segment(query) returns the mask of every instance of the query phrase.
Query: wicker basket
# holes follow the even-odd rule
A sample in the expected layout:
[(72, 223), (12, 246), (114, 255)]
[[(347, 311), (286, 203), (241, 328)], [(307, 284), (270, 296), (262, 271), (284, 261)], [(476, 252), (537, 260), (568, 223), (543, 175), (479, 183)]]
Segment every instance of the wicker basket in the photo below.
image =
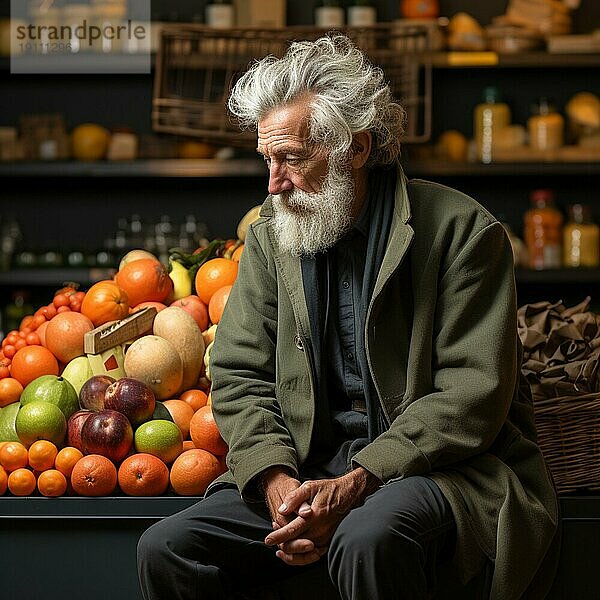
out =
[(554, 479), (559, 494), (582, 490), (595, 491), (600, 490), (600, 392), (579, 395), (555, 397), (542, 400), (536, 400), (534, 404), (536, 425), (539, 445)]
[[(154, 131), (198, 138), (205, 141), (243, 147), (255, 147), (256, 132), (241, 131), (226, 109), (226, 102), (232, 86), (253, 60), (269, 55), (282, 56), (291, 41), (316, 39), (328, 31), (313, 27), (289, 27), (283, 30), (265, 29), (241, 29), (223, 30), (185, 24), (165, 27), (162, 31), (160, 47), (157, 56), (153, 101), (152, 120)], [(403, 142), (426, 142), (431, 136), (431, 63), (421, 59), (431, 45), (431, 30), (422, 26), (397, 25), (392, 23), (368, 28), (347, 28), (343, 30), (365, 53), (374, 64), (382, 68), (396, 98), (406, 108), (407, 120)]]

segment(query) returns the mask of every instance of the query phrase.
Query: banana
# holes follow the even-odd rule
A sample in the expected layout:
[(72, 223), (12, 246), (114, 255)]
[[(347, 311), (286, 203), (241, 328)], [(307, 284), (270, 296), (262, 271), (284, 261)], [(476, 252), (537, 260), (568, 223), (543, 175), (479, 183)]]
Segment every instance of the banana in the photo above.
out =
[(173, 280), (174, 287), (172, 295), (173, 301), (183, 298), (192, 294), (192, 282), (187, 268), (179, 262), (175, 260), (169, 260), (169, 277)]

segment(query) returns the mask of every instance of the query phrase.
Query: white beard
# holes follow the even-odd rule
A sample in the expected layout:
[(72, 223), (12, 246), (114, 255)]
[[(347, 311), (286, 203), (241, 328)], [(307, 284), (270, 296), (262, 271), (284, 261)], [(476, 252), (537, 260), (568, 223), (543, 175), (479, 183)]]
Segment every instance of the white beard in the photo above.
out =
[(274, 215), (274, 230), (278, 243), (284, 252), (290, 252), (293, 256), (312, 255), (328, 249), (335, 245), (350, 229), (353, 223), (352, 208), (355, 199), (354, 192), (354, 183), (349, 171), (344, 170), (341, 165), (331, 162), (320, 193), (308, 193), (297, 189), (272, 196)]

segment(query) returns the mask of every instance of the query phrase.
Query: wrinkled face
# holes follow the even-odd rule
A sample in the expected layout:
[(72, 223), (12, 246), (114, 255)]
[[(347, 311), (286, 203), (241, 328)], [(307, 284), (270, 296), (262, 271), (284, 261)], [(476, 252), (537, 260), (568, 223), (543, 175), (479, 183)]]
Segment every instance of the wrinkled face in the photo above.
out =
[(273, 110), (258, 122), (258, 152), (264, 156), (269, 172), (269, 193), (273, 195), (274, 227), (278, 241), (283, 250), (296, 256), (313, 254), (330, 248), (349, 230), (353, 222), (352, 209), (354, 202), (354, 181), (349, 167), (341, 160), (329, 160), (326, 149), (313, 143), (309, 138), (309, 125), (310, 107), (307, 101), (299, 101)]

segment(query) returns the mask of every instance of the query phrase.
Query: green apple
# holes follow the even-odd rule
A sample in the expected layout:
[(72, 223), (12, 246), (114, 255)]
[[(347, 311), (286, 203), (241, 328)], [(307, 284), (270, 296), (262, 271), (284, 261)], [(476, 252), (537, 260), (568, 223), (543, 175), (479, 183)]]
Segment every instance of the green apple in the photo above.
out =
[(63, 379), (64, 379), (71, 383), (78, 395), (84, 383), (93, 376), (91, 365), (87, 356), (80, 356), (71, 360), (65, 367), (61, 375)]

